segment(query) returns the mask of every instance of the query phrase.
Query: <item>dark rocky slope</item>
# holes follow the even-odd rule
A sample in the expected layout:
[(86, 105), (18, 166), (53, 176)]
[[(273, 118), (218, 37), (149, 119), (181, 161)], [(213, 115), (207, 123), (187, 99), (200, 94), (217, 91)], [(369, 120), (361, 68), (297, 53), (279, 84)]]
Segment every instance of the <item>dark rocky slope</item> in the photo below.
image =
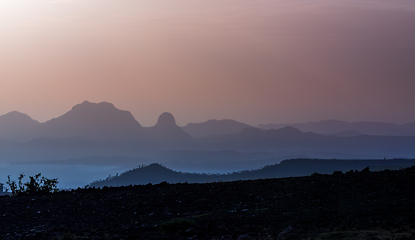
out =
[(360, 172), (338, 173), (331, 175), (315, 175), (306, 177), (198, 184), (170, 184), (147, 185), (97, 189), (84, 189), (47, 195), (11, 197), (0, 197), (0, 236), (4, 239), (413, 239), (415, 235), (415, 167), (397, 171), (370, 172), (365, 170)]

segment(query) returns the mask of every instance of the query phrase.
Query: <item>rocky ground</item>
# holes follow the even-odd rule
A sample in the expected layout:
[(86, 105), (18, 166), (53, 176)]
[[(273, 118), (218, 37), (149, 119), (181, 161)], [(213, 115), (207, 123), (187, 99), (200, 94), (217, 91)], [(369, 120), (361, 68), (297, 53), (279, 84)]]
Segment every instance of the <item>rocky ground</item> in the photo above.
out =
[(307, 177), (198, 184), (161, 184), (98, 189), (81, 189), (44, 195), (27, 195), (15, 197), (4, 196), (0, 198), (0, 235), (2, 239), (237, 239), (241, 240), (256, 239), (415, 239), (415, 167), (397, 171), (370, 172), (366, 170), (361, 172), (337, 173), (330, 175), (315, 175)]

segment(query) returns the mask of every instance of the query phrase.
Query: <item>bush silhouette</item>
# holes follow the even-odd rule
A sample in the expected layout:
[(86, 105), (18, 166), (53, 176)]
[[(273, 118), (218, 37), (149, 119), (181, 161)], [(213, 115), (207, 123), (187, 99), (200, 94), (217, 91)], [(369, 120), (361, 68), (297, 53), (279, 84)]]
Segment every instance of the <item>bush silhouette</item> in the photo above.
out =
[(10, 180), (10, 175), (8, 176), (8, 180), (6, 183), (9, 185), (12, 195), (15, 196), (23, 194), (35, 194), (46, 193), (57, 192), (58, 190), (57, 186), (58, 182), (57, 178), (54, 178), (50, 179), (46, 178), (39, 173), (33, 176), (29, 176), (29, 181), (28, 181), (24, 183), (22, 181), (25, 176), (24, 174), (20, 174), (18, 178), (18, 182)]

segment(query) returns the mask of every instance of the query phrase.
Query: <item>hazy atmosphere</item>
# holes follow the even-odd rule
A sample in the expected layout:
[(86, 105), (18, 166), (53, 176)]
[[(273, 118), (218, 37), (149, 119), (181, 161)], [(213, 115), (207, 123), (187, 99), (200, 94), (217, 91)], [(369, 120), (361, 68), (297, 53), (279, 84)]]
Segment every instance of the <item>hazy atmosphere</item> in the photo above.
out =
[(22, 112), (41, 122), (60, 116), (73, 106), (86, 100), (97, 102), (107, 101), (122, 109), (130, 111), (142, 126), (153, 126), (161, 112), (173, 112), (178, 124), (183, 126), (190, 122), (199, 122), (214, 118), (221, 119), (230, 118), (253, 125), (271, 123), (303, 122), (330, 119), (353, 121), (378, 121), (406, 123), (415, 121), (415, 83), (415, 5), (412, 0), (307, 1), (299, 0), (228, 0), (224, 1), (164, 0), (111, 1), (107, 0), (0, 0), (0, 115), (15, 110)]
[(0, 0), (0, 207), (0, 239), (33, 240), (84, 239), (213, 240), (381, 239), (400, 240), (415, 238), (415, 0)]

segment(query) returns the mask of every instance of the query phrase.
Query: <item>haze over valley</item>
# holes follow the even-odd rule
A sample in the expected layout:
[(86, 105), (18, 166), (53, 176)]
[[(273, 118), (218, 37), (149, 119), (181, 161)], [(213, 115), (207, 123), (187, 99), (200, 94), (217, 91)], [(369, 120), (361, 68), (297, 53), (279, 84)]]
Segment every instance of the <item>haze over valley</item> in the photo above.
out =
[[(340, 159), (372, 159), (415, 158), (415, 134), (411, 136), (414, 124), (398, 125), (383, 123), (351, 123), (336, 121), (325, 121), (317, 123), (285, 125), (271, 125), (256, 127), (234, 120), (218, 120), (212, 119), (198, 123), (190, 123), (182, 127), (177, 125), (173, 114), (166, 112), (162, 113), (153, 127), (143, 127), (129, 111), (119, 109), (109, 102), (94, 103), (85, 101), (76, 105), (66, 113), (43, 123), (38, 122), (24, 113), (12, 112), (0, 116), (0, 127), (2, 170), (5, 176), (23, 171), (27, 173), (41, 171), (60, 178), (62, 187), (79, 187), (94, 181), (144, 165), (159, 163), (176, 171), (204, 173), (231, 173), (237, 171), (258, 169), (268, 165), (278, 164), (281, 160), (301, 158)], [(352, 135), (332, 134), (317, 131), (320, 129), (336, 132), (356, 132)], [(383, 134), (386, 128), (381, 126), (389, 126), (400, 131), (393, 132), (389, 135)], [(300, 130), (294, 127), (305, 127), (309, 125), (316, 128), (316, 132)], [(365, 130), (372, 131), (373, 135), (364, 134)]]

